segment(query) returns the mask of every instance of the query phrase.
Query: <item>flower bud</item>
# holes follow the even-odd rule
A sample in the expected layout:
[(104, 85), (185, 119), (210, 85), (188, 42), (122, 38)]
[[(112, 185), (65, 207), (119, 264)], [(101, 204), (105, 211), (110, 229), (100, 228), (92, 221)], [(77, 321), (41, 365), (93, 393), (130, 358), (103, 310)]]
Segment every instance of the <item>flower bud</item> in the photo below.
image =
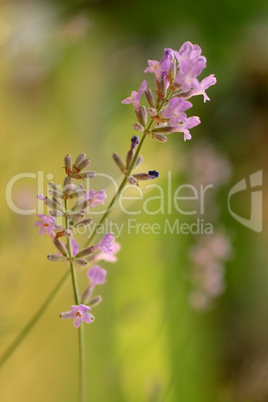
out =
[(62, 211), (63, 209), (62, 204), (58, 198), (54, 196), (52, 196), (52, 199), (53, 203), (54, 203), (59, 207), (55, 209), (60, 209)]
[(174, 127), (166, 125), (168, 126), (159, 126), (153, 129), (152, 132), (153, 133), (169, 134), (173, 133), (173, 128)]
[(72, 179), (68, 176), (64, 178), (63, 185), (63, 190), (68, 184), (72, 184)]
[(96, 176), (96, 172), (94, 171), (88, 171), (86, 172), (80, 173), (81, 178), (85, 179), (88, 178), (94, 178)]
[(63, 193), (56, 190), (49, 190), (49, 194), (55, 197), (62, 198), (63, 198)]
[(69, 176), (71, 174), (72, 170), (72, 161), (71, 156), (72, 155), (68, 154), (66, 156), (65, 154), (64, 161), (64, 165), (66, 173)]
[(83, 304), (87, 304), (89, 301), (93, 291), (89, 286), (84, 292), (81, 299), (81, 303)]
[(95, 306), (96, 306), (102, 302), (102, 297), (103, 296), (99, 295), (97, 296), (96, 296), (89, 301), (88, 300), (88, 305), (92, 307)]
[(90, 246), (88, 247), (87, 247), (82, 250), (76, 254), (77, 259), (78, 258), (87, 256), (91, 254), (92, 254), (93, 250), (94, 252), (93, 247), (95, 246)]
[(145, 95), (148, 102), (150, 106), (150, 107), (155, 108), (156, 104), (155, 105), (155, 101), (152, 91), (149, 89), (148, 88), (145, 92)]
[(64, 233), (64, 237), (65, 236), (69, 238), (73, 236), (73, 232), (69, 229), (66, 229)]
[(141, 125), (145, 127), (146, 126), (147, 118), (147, 111), (145, 107), (143, 106), (142, 105), (139, 109), (135, 109), (135, 113), (138, 120)]
[(152, 137), (157, 140), (161, 142), (165, 142), (167, 141), (167, 137), (165, 135), (158, 133), (152, 133)]
[(74, 258), (74, 262), (78, 264), (78, 265), (83, 267), (85, 268), (88, 264), (88, 263), (85, 259), (79, 258)]
[(137, 173), (139, 174), (134, 174), (133, 177), (137, 180), (143, 180), (141, 181), (148, 180), (150, 178), (148, 174), (149, 173)]
[(50, 215), (54, 217), (59, 217), (63, 215), (63, 212), (58, 210), (51, 210), (49, 211), (49, 215)]
[(85, 219), (76, 223), (74, 226), (77, 228), (77, 227), (84, 226), (82, 227), (89, 226), (91, 223), (92, 225), (93, 220), (92, 218), (88, 218), (86, 219)]
[(55, 183), (50, 181), (48, 184), (49, 187), (53, 190), (55, 190), (61, 192), (61, 190)]
[(67, 257), (67, 252), (66, 247), (63, 242), (60, 241), (62, 240), (57, 239), (56, 238), (53, 242), (56, 247), (61, 253), (63, 255)]
[(123, 174), (125, 171), (125, 166), (122, 161), (120, 157), (117, 153), (113, 153), (112, 156), (112, 157), (114, 161), (121, 171)]
[(86, 158), (84, 159), (78, 163), (76, 167), (78, 168), (76, 169), (82, 170), (89, 166), (90, 162), (91, 162), (89, 158)]
[(171, 84), (173, 84), (174, 81), (176, 76), (176, 62), (175, 58), (174, 58), (170, 60), (170, 68), (167, 75), (168, 79)]
[(133, 159), (134, 155), (134, 149), (130, 149), (127, 154), (126, 161), (126, 169), (128, 169)]
[(143, 158), (140, 154), (140, 156), (138, 156), (135, 166), (135, 168), (139, 167), (142, 163), (143, 162)]
[(154, 179), (159, 177), (159, 172), (155, 170), (151, 171), (148, 171), (148, 175), (150, 176), (150, 179)]
[(157, 110), (154, 108), (150, 108), (148, 109), (148, 113), (151, 117), (155, 117), (157, 114)]
[(82, 210), (86, 210), (90, 205), (89, 201), (87, 200), (80, 200), (82, 201), (78, 201), (71, 209), (72, 212), (77, 212)]
[(134, 185), (138, 184), (137, 183), (137, 181), (133, 176), (129, 176), (128, 179), (129, 184)]
[(158, 80), (156, 81), (157, 85), (157, 89), (158, 88), (156, 92), (157, 92), (158, 97), (163, 100), (165, 98), (166, 94), (166, 87), (165, 78), (163, 77), (161, 77), (160, 80)]
[(133, 126), (134, 130), (138, 131), (139, 132), (143, 132), (144, 130), (144, 126), (139, 123), (134, 123)]
[(69, 217), (74, 220), (78, 222), (79, 221), (85, 217), (85, 212), (81, 211), (79, 212), (69, 213)]
[(73, 183), (68, 183), (65, 187), (64, 185), (63, 191), (64, 195), (68, 196), (73, 192), (75, 187)]
[(78, 155), (74, 163), (73, 167), (77, 167), (86, 157), (86, 154), (84, 153), (82, 153)]
[(52, 254), (50, 255), (48, 255), (47, 258), (49, 261), (56, 262), (66, 261), (66, 258), (64, 256), (60, 256)]

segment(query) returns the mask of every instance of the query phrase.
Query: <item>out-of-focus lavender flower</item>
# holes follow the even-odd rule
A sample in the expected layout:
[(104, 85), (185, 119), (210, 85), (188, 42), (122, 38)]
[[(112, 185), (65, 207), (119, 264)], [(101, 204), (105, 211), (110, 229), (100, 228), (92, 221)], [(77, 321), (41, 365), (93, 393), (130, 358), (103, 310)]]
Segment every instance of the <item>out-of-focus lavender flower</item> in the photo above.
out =
[(195, 44), (194, 46), (190, 41), (186, 41), (181, 47), (179, 51), (174, 51), (174, 54), (177, 59), (179, 63), (185, 60), (191, 59), (195, 60), (196, 59), (200, 56), (202, 51), (200, 47), (197, 45)]
[(185, 123), (180, 124), (173, 127), (173, 132), (183, 132), (184, 134), (184, 141), (189, 140), (192, 138), (190, 133), (189, 130), (190, 129), (200, 124), (201, 122), (198, 116), (190, 116)]
[(113, 233), (107, 233), (109, 234), (105, 234), (102, 240), (97, 244), (93, 246), (92, 247), (92, 253), (101, 249), (102, 250), (106, 253), (111, 253), (113, 250), (112, 245), (114, 241), (113, 235), (115, 234)]
[(106, 277), (107, 271), (104, 269), (103, 269), (97, 265), (95, 265), (87, 271), (87, 274), (90, 281), (90, 289), (93, 290), (96, 285), (101, 285), (105, 283), (106, 281)]
[(107, 253), (102, 250), (96, 253), (92, 256), (90, 256), (89, 261), (89, 262), (94, 263), (101, 260), (105, 260), (104, 261), (113, 263), (117, 261), (117, 257), (115, 255), (119, 251), (121, 247), (119, 243), (114, 241), (110, 246), (111, 251)]
[(220, 295), (225, 290), (224, 269), (224, 264), (230, 257), (232, 250), (231, 244), (229, 238), (224, 234), (219, 232), (210, 236), (206, 236), (200, 239), (198, 243), (193, 246), (191, 250), (191, 259), (193, 264), (192, 277), (192, 281), (195, 287), (190, 295), (190, 301), (193, 307), (200, 310), (207, 308), (210, 304), (212, 299), (213, 299)]
[(136, 111), (140, 109), (140, 100), (142, 93), (144, 93), (147, 88), (147, 83), (145, 79), (142, 83), (141, 87), (139, 88), (138, 92), (134, 91), (131, 92), (131, 96), (125, 99), (120, 103), (126, 104), (130, 104), (132, 103)]
[(47, 233), (48, 234), (53, 234), (54, 230), (54, 225), (56, 224), (56, 220), (54, 217), (45, 215), (46, 214), (39, 214), (37, 215), (40, 219), (41, 220), (37, 220), (34, 224), (35, 227), (40, 227), (39, 234), (42, 236)]
[(88, 313), (92, 309), (90, 307), (83, 304), (79, 304), (81, 305), (72, 305), (71, 308), (72, 312), (64, 312), (60, 314), (60, 317), (64, 319), (72, 318), (73, 320), (73, 324), (75, 328), (79, 328), (81, 326), (82, 322), (83, 321), (89, 324), (93, 321), (93, 317), (92, 315)]
[(90, 206), (95, 207), (99, 204), (104, 204), (104, 201), (107, 197), (105, 190), (100, 190), (95, 192), (92, 188), (91, 190), (87, 191), (85, 195), (84, 194), (85, 199), (89, 200), (90, 202)]
[(174, 97), (176, 98), (171, 98), (168, 104), (168, 107), (162, 111), (161, 110), (160, 116), (166, 118), (164, 119), (169, 119), (169, 123), (171, 126), (175, 126), (179, 121), (186, 123), (187, 121), (187, 117), (184, 111), (192, 107), (192, 105), (190, 102), (186, 101), (182, 98)]

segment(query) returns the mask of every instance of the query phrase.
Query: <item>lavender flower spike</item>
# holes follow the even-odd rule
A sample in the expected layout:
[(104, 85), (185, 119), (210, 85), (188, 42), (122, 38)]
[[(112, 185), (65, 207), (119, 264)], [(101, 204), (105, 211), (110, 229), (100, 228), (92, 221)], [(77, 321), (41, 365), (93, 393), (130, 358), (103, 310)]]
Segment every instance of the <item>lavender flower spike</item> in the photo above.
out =
[(121, 101), (121, 103), (126, 104), (130, 104), (132, 103), (136, 111), (140, 109), (140, 100), (142, 93), (144, 93), (147, 88), (147, 83), (145, 79), (142, 83), (141, 87), (139, 88), (138, 92), (134, 91), (131, 92), (131, 96)]
[(91, 309), (91, 308), (83, 304), (79, 304), (81, 305), (72, 305), (71, 308), (72, 312), (64, 312), (60, 314), (60, 317), (64, 319), (72, 318), (73, 320), (73, 324), (75, 328), (79, 328), (81, 326), (82, 322), (83, 321), (89, 324), (92, 322), (93, 316), (88, 313)]

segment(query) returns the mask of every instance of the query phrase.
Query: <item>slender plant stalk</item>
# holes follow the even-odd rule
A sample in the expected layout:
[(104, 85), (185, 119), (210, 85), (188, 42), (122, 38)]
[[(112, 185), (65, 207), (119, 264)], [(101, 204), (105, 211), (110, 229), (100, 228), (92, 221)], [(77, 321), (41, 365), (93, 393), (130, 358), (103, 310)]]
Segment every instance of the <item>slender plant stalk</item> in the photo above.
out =
[[(60, 280), (56, 286), (48, 296), (45, 301), (35, 315), (26, 325), (12, 343), (5, 351), (0, 358), (0, 368), (4, 363), (16, 349), (38, 321), (57, 295), (62, 288), (67, 283), (67, 279), (69, 276), (69, 271), (67, 271)], [(114, 205), (121, 194), (128, 181), (128, 177), (131, 175), (145, 140), (154, 123), (152, 119), (144, 131), (140, 142), (136, 149), (134, 157), (131, 164), (122, 181), (116, 193), (112, 199), (106, 211), (95, 228), (85, 245), (86, 247), (95, 238), (98, 228), (110, 214)], [(82, 380), (84, 373), (83, 365), (84, 367), (83, 355), (81, 351), (83, 342), (83, 329), (81, 324), (79, 330), (79, 348), (80, 364), (79, 362), (80, 372), (79, 378), (80, 383), (79, 387), (80, 391), (80, 402), (83, 402), (83, 385), (84, 381)], [(70, 268), (76, 304), (79, 304), (79, 296), (74, 265), (70, 260)], [(170, 95), (170, 91), (165, 99), (162, 101), (157, 111), (159, 112), (168, 101)], [(67, 245), (69, 253), (71, 251), (69, 238), (67, 241)]]
[[(85, 379), (84, 349), (84, 341), (83, 322), (78, 329), (78, 338), (79, 360), (79, 371), (78, 375), (79, 387), (79, 402), (85, 402), (85, 383), (84, 379)], [(71, 242), (70, 238), (67, 238), (67, 243), (68, 259), (69, 257), (71, 275), (73, 288), (75, 302), (76, 306), (80, 304), (79, 290), (77, 281), (75, 264), (73, 263), (72, 258), (73, 257), (72, 252)], [(66, 198), (64, 201), (65, 211), (65, 223), (66, 229), (69, 229), (68, 206), (68, 202)]]

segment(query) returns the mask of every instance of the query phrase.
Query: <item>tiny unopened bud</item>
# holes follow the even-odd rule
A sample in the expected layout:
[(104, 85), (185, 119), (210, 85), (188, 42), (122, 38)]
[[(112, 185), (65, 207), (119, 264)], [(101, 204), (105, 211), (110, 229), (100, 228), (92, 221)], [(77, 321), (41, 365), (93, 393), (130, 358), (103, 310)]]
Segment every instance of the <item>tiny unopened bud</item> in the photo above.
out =
[(174, 58), (170, 60), (170, 68), (167, 75), (168, 79), (171, 84), (173, 84), (174, 81), (176, 76), (176, 62), (175, 58)]
[(73, 183), (68, 183), (63, 189), (63, 191), (64, 195), (68, 196), (73, 192), (75, 187)]
[(139, 123), (134, 123), (133, 126), (134, 130), (139, 132), (143, 132), (144, 130), (144, 126)]
[(136, 147), (139, 143), (139, 137), (135, 135), (133, 137), (132, 135), (131, 142), (131, 149), (135, 149)]
[(166, 95), (166, 86), (165, 79), (166, 78), (162, 77), (160, 79), (156, 81), (157, 83), (158, 91), (157, 89), (157, 94), (160, 99), (164, 99)]
[(142, 163), (143, 161), (143, 157), (140, 155), (137, 159), (135, 166), (135, 168), (139, 167)]
[(48, 184), (49, 187), (53, 190), (55, 190), (61, 192), (61, 190), (55, 183), (50, 181)]
[(84, 153), (82, 153), (78, 155), (74, 163), (73, 167), (77, 167), (86, 157), (86, 154)]
[(72, 179), (68, 176), (64, 178), (63, 185), (63, 190), (68, 184), (72, 183)]
[(134, 185), (138, 184), (137, 183), (137, 181), (133, 176), (129, 176), (128, 179), (129, 184)]
[(77, 222), (81, 220), (85, 217), (85, 212), (81, 211), (79, 212), (69, 213), (69, 217)]
[(84, 292), (82, 296), (81, 301), (83, 304), (87, 304), (89, 301), (92, 294), (93, 289), (89, 287), (84, 291)]
[(149, 89), (148, 88), (145, 92), (145, 95), (147, 100), (149, 104), (152, 108), (155, 108), (156, 104), (155, 105), (155, 101), (152, 91)]
[(54, 217), (59, 217), (63, 215), (63, 212), (58, 210), (51, 210), (50, 209), (49, 214)]
[(137, 173), (139, 174), (134, 174), (133, 177), (137, 180), (142, 180), (142, 181), (150, 179), (149, 174), (147, 173)]
[(167, 141), (167, 137), (165, 135), (158, 133), (152, 133), (152, 137), (157, 140), (161, 142), (165, 142)]
[(89, 264), (88, 263), (85, 259), (79, 258), (74, 258), (74, 262), (78, 264), (80, 266), (85, 267)]
[(127, 154), (126, 159), (126, 169), (128, 169), (133, 159), (134, 155), (134, 149), (130, 149)]
[(56, 262), (66, 261), (66, 258), (64, 256), (60, 256), (52, 254), (50, 255), (48, 255), (47, 258), (49, 261)]
[(66, 229), (64, 233), (65, 236), (70, 238), (71, 237), (73, 236), (73, 232), (69, 229)]
[(64, 164), (65, 170), (67, 175), (71, 174), (72, 168), (72, 161), (71, 156), (70, 154), (66, 154), (64, 158)]
[(102, 302), (102, 297), (103, 296), (100, 295), (96, 296), (89, 301), (88, 300), (88, 305), (92, 307), (96, 306)]
[(152, 132), (153, 133), (169, 134), (173, 133), (173, 131), (174, 127), (170, 126), (166, 125), (168, 126), (159, 126), (153, 129)]
[(56, 247), (61, 253), (62, 255), (67, 256), (67, 251), (65, 246), (63, 242), (60, 241), (62, 240), (57, 239), (56, 238), (53, 242)]
[(135, 109), (135, 113), (139, 123), (143, 126), (145, 127), (147, 122), (147, 111), (145, 107), (143, 106), (142, 105), (139, 109)]
[(91, 162), (89, 158), (86, 158), (84, 159), (78, 163), (76, 167), (80, 170), (82, 170), (89, 166), (90, 162)]
[(60, 190), (60, 192), (56, 190), (51, 190), (50, 188), (49, 193), (49, 194), (53, 196), (58, 198), (62, 198), (63, 196), (63, 194)]
[(112, 157), (114, 161), (121, 171), (122, 172), (124, 173), (125, 169), (125, 166), (120, 157), (117, 153), (113, 153), (112, 156)]
[(93, 220), (92, 218), (88, 218), (86, 219), (85, 219), (76, 223), (75, 226), (76, 228), (81, 226), (85, 227), (86, 226), (90, 226), (88, 225), (92, 224)]
[(89, 201), (87, 200), (80, 200), (82, 201), (78, 201), (71, 209), (72, 212), (77, 212), (82, 210), (86, 210), (90, 205)]
[(148, 109), (148, 113), (151, 117), (155, 117), (157, 114), (157, 110), (154, 108), (150, 108)]
[(76, 254), (76, 257), (81, 258), (79, 257), (84, 257), (89, 255), (92, 254), (93, 250), (94, 251), (93, 247), (95, 246), (91, 246), (87, 247), (82, 250)]
[(88, 178), (92, 178), (96, 177), (96, 172), (94, 171), (88, 171), (86, 172), (80, 173), (80, 176), (84, 179)]

